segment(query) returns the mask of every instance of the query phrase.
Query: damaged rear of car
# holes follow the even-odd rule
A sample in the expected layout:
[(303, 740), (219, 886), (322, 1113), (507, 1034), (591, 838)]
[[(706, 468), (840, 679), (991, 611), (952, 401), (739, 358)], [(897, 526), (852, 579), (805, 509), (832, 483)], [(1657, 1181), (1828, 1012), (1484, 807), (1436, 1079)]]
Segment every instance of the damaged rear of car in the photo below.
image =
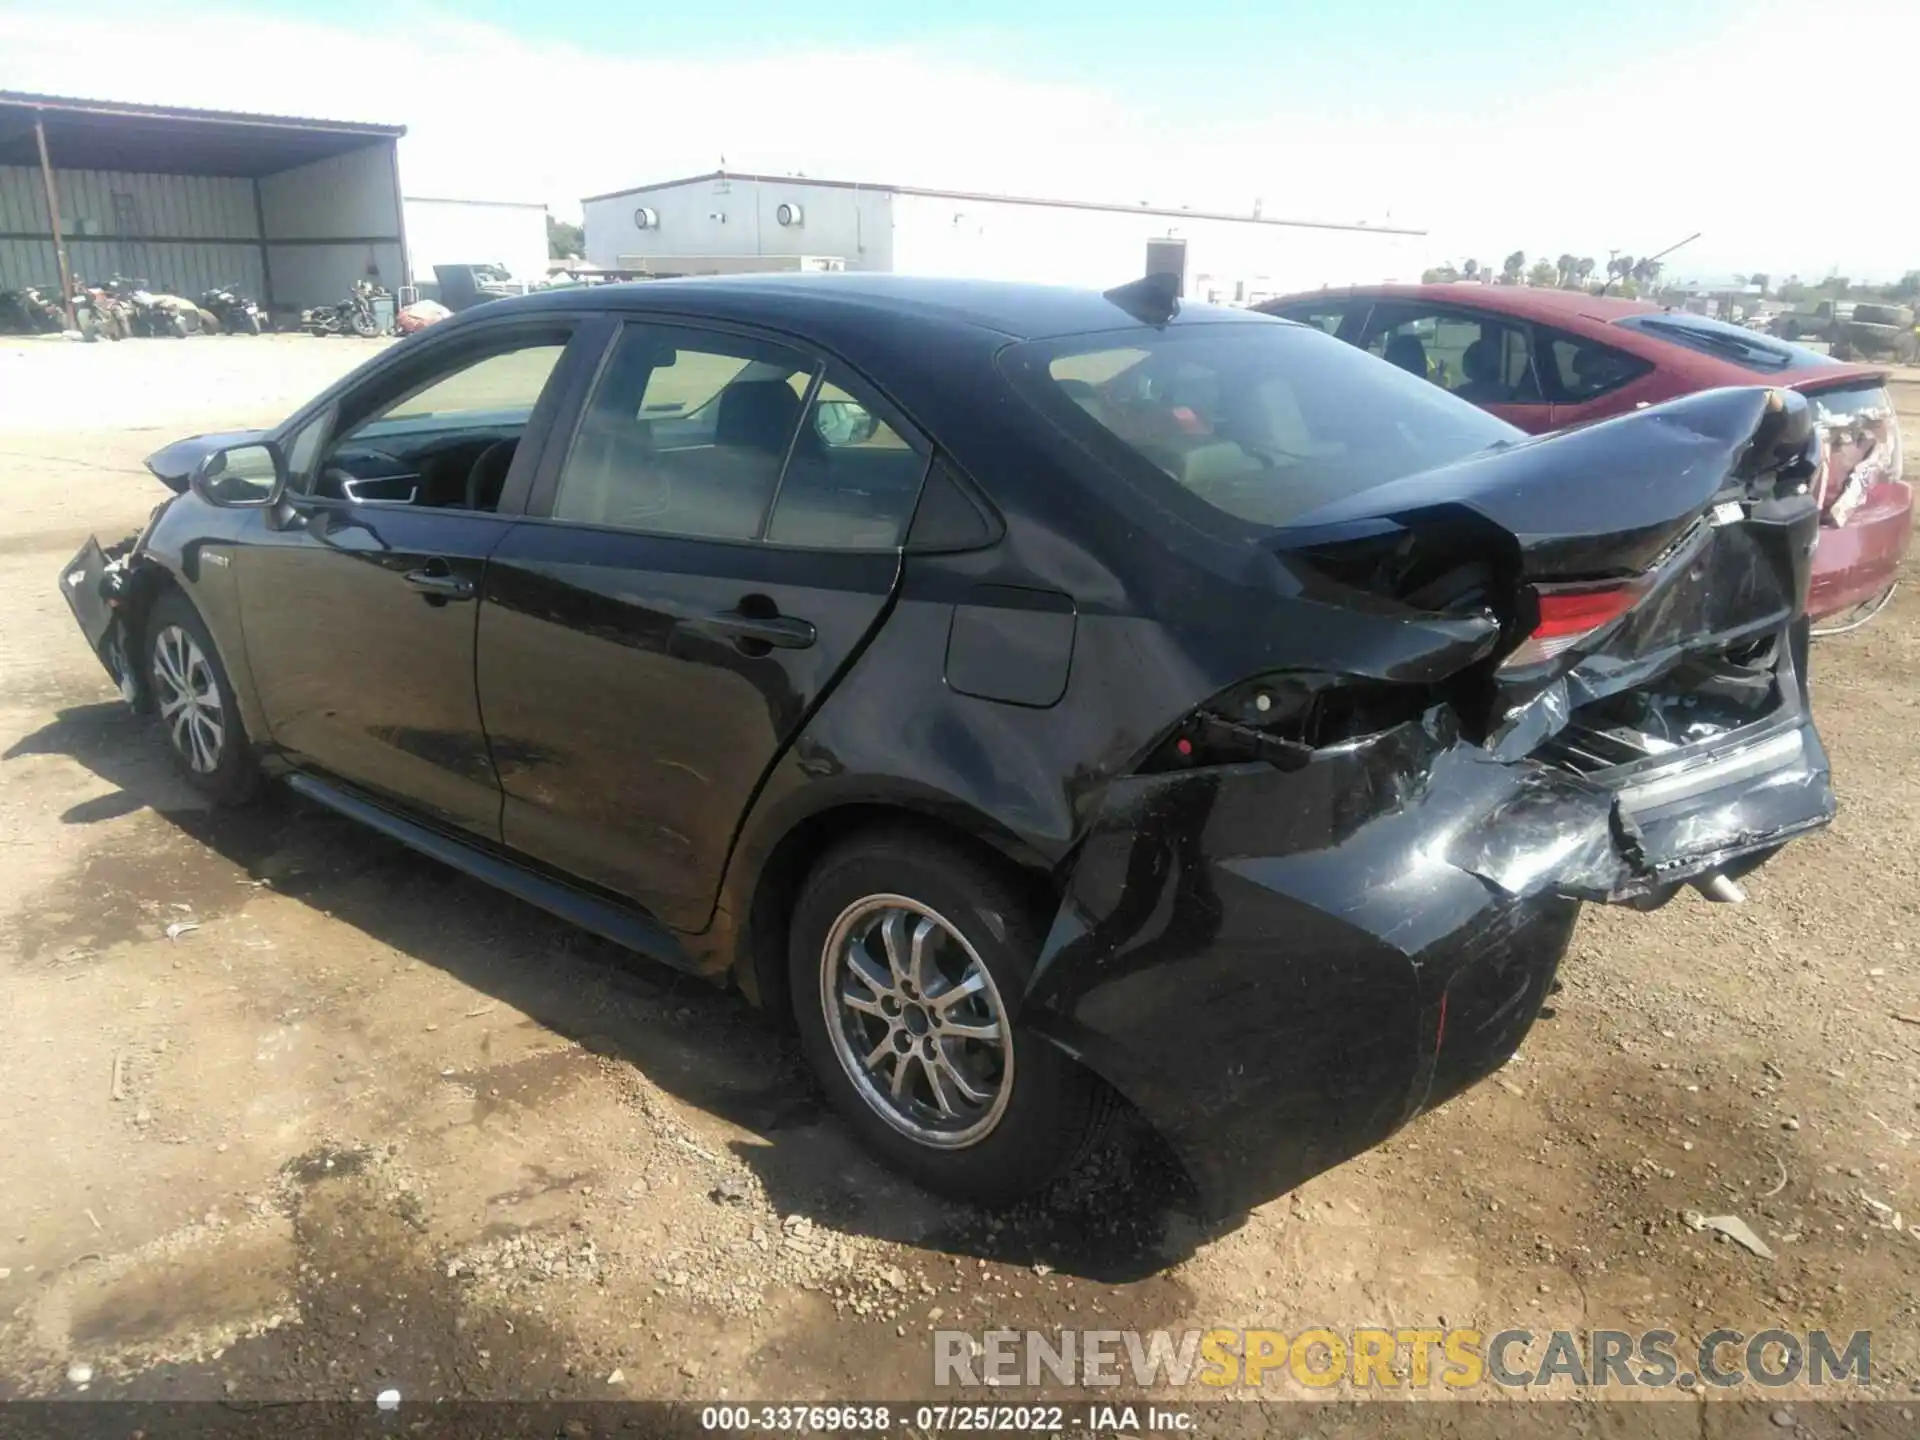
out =
[[(327, 428), (491, 359), (490, 316), (544, 350), (565, 297), (511, 299), (396, 350), (273, 433), (183, 440), (149, 461), (174, 494), (137, 541), (82, 550), (60, 581), (88, 640), (135, 704), (159, 711), (190, 782), (216, 802), (248, 794), (255, 761), (312, 799), (625, 944), (793, 1011), (802, 1046), (835, 1105), (874, 1151), (944, 1195), (999, 1204), (1035, 1191), (1083, 1151), (1117, 1090), (1170, 1142), (1216, 1214), (1240, 1212), (1357, 1152), (1506, 1061), (1532, 1025), (1585, 902), (1654, 908), (1688, 886), (1735, 899), (1743, 876), (1834, 811), (1806, 682), (1808, 565), (1834, 471), (1807, 396), (1770, 388), (1719, 389), (1542, 440), (1310, 327), (1177, 302), (1160, 279), (1109, 293), (851, 274), (603, 287), (514, 433), (504, 486), (480, 505), (502, 430), (497, 410), (433, 416), (469, 473), (397, 498), (299, 488), (359, 443)], [(711, 447), (682, 414), (651, 417), (646, 388), (687, 354), (733, 355), (747, 333), (755, 356), (806, 345), (815, 369), (800, 387), (747, 363), (714, 399)], [(658, 502), (675, 438), (747, 500), (745, 526), (671, 532)], [(604, 414), (624, 441), (590, 475), (607, 508), (573, 515), (533, 479)], [(781, 542), (774, 519), (787, 502), (814, 507), (803, 541)]]
[(1245, 328), (1025, 346), (1009, 359), (1018, 387), (1065, 432), (1163, 510), (1161, 544), (1206, 529), (1233, 566), (1233, 616), (1167, 615), (1226, 682), (1154, 735), (1129, 775), (1108, 785), (1075, 855), (1029, 999), (1031, 1021), (1116, 1084), (1158, 1124), (1218, 1209), (1249, 1207), (1372, 1143), (1506, 1061), (1531, 1025), (1584, 901), (1654, 908), (1691, 883), (1714, 899), (1739, 899), (1738, 878), (1835, 813), (1826, 758), (1807, 707), (1805, 593), (1819, 514), (1820, 437), (1805, 397), (1771, 389), (1716, 390), (1554, 438), (1532, 439), (1410, 377), (1314, 335)]

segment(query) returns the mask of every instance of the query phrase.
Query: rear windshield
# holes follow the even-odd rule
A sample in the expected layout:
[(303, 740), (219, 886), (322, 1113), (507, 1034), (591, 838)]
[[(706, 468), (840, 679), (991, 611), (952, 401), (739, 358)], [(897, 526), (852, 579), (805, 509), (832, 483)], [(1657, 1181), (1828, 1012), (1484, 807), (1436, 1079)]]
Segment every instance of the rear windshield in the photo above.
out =
[(1083, 335), (1014, 346), (1001, 357), (1008, 377), (1044, 414), (1079, 443), (1147, 487), (1196, 498), (1218, 512), (1257, 527), (1278, 527), (1333, 500), (1521, 438), (1522, 432), (1425, 380), (1313, 329), (1276, 320)]
[(1704, 316), (1681, 313), (1652, 313), (1624, 317), (1615, 324), (1730, 362), (1757, 373), (1770, 374), (1799, 369), (1830, 368), (1838, 363), (1819, 353), (1751, 330)]
[(1904, 328), (1913, 323), (1912, 312), (1900, 306), (1862, 303), (1857, 305), (1851, 318), (1854, 323), (1892, 326)]

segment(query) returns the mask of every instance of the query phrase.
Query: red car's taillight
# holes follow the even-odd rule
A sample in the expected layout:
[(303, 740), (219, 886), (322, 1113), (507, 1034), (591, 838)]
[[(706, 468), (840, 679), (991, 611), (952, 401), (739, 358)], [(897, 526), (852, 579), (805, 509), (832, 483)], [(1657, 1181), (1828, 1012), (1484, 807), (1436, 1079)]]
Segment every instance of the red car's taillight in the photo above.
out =
[(1645, 592), (1645, 580), (1576, 587), (1542, 587), (1538, 589), (1539, 621), (1527, 639), (1501, 662), (1500, 669), (1517, 669), (1550, 660), (1586, 638), (1614, 623), (1631, 610)]

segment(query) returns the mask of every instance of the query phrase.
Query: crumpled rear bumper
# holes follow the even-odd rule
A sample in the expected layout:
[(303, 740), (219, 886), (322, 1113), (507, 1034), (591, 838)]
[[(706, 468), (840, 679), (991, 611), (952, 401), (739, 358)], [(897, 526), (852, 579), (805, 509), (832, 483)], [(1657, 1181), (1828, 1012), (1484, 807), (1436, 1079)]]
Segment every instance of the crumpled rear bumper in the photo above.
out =
[(1502, 761), (1462, 737), (1444, 707), (1413, 723), (1323, 751), (1293, 773), (1257, 763), (1133, 777), (1114, 784), (1084, 843), (1025, 1001), (1024, 1019), (1114, 1084), (1178, 1152), (1211, 1211), (1223, 1215), (1259, 1204), (1376, 1143), (1409, 1118), (1503, 1065), (1528, 1031), (1570, 937), (1580, 900), (1656, 900), (1689, 878), (1760, 862), (1788, 836), (1824, 823), (1834, 811), (1823, 750), (1803, 711), (1787, 718), (1757, 768), (1750, 756), (1637, 798), (1536, 760)]

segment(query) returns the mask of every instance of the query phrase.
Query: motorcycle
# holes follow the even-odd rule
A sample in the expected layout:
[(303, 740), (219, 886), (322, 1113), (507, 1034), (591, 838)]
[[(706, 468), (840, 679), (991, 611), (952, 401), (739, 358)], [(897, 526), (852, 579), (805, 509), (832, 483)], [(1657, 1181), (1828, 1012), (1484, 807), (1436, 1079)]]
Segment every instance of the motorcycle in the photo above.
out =
[(0, 333), (29, 334), (57, 333), (65, 328), (63, 309), (53, 296), (58, 291), (48, 292), (38, 287), (29, 286), (0, 292)]
[(131, 310), (131, 333), (137, 336), (161, 336), (184, 338), (198, 328), (197, 307), (177, 297), (156, 294), (148, 290), (146, 279), (130, 279), (116, 275), (107, 282), (106, 288), (110, 294), (124, 301)]
[(72, 298), (77, 328), (85, 339), (91, 342), (99, 340), (118, 341), (129, 337), (133, 332), (131, 304), (104, 288), (87, 284), (76, 274), (73, 278)]
[(355, 281), (348, 297), (333, 305), (302, 310), (301, 326), (309, 335), (320, 336), (350, 333), (361, 338), (374, 338), (381, 334), (382, 326), (374, 307), (374, 299), (389, 296), (385, 288), (365, 280)]
[(214, 317), (220, 330), (229, 333), (259, 335), (265, 328), (261, 310), (257, 302), (228, 287), (217, 287), (206, 291), (200, 296), (199, 307)]

